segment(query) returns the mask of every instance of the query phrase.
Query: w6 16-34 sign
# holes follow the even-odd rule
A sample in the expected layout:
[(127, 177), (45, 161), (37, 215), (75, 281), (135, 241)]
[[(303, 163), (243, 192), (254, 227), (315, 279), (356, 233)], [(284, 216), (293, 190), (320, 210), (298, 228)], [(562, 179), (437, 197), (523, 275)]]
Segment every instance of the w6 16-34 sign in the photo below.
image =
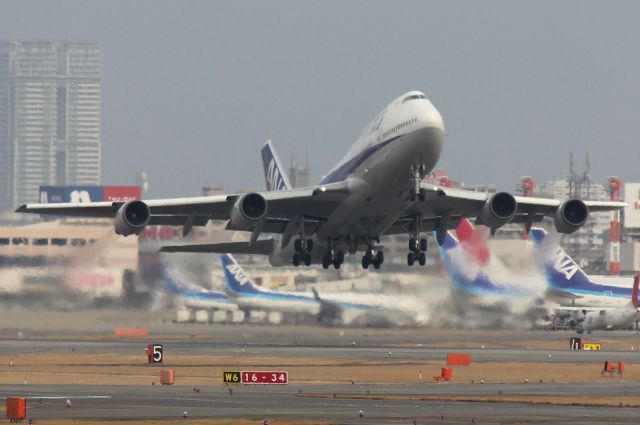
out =
[(240, 372), (223, 372), (223, 383), (232, 383), (271, 385), (281, 385), (288, 384), (288, 372), (284, 371), (244, 371)]

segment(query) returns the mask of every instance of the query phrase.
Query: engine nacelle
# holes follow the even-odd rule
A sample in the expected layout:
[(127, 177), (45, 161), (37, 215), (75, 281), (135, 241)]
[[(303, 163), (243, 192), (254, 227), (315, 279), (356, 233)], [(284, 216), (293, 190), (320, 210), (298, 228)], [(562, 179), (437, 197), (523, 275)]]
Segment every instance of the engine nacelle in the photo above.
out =
[(498, 192), (491, 196), (486, 202), (479, 217), (479, 222), (493, 229), (498, 228), (507, 223), (515, 217), (517, 210), (517, 202), (512, 194), (504, 192)]
[(572, 199), (564, 202), (559, 206), (554, 215), (554, 222), (556, 230), (560, 233), (566, 234), (570, 234), (574, 232), (584, 225), (588, 217), (589, 213), (588, 208), (583, 201), (576, 199)]
[(118, 210), (115, 216), (114, 221), (115, 232), (120, 235), (126, 236), (134, 234), (139, 234), (149, 222), (151, 213), (149, 207), (142, 201), (136, 200), (124, 203)]
[(237, 199), (232, 209), (230, 216), (231, 223), (235, 229), (243, 230), (242, 229), (248, 230), (266, 217), (267, 211), (267, 203), (263, 196), (257, 193), (247, 193)]

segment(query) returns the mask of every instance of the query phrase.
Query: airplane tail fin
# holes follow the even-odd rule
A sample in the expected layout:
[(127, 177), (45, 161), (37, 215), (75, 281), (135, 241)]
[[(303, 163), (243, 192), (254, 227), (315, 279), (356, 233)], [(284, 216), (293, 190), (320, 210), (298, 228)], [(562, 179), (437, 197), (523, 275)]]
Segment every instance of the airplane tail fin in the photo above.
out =
[(164, 278), (165, 284), (167, 289), (174, 294), (183, 295), (187, 293), (190, 293), (202, 288), (197, 287), (193, 284), (187, 283), (185, 277), (180, 274), (175, 265), (166, 261), (161, 261), (161, 273)]
[(559, 246), (557, 242), (550, 239), (544, 229), (540, 228), (532, 228), (529, 233), (530, 238), (532, 239), (540, 256), (551, 287), (559, 289), (583, 290), (592, 290), (594, 285), (588, 276), (576, 262)]
[(640, 305), (638, 299), (638, 294), (640, 282), (640, 273), (636, 273), (635, 277), (634, 275), (634, 280), (632, 292), (632, 302), (633, 306), (637, 308), (640, 307)]
[(261, 155), (263, 164), (266, 187), (268, 191), (273, 191), (290, 190), (292, 187), (289, 181), (288, 176), (284, 169), (270, 140), (266, 142), (261, 150)]
[(222, 254), (221, 259), (224, 273), (227, 289), (227, 291), (233, 294), (244, 294), (261, 292), (253, 281), (249, 278), (241, 267), (230, 254)]

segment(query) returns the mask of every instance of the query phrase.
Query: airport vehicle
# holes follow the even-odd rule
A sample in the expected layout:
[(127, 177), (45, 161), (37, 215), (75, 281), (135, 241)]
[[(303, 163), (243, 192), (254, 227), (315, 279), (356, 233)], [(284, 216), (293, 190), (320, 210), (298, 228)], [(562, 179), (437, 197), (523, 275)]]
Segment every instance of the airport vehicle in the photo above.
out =
[[(547, 215), (553, 217), (556, 229), (562, 233), (572, 233), (586, 222), (589, 212), (624, 208), (625, 203), (572, 200), (565, 201), (515, 196), (505, 192), (489, 194), (435, 186), (421, 181), (438, 162), (444, 143), (445, 126), (441, 114), (422, 92), (411, 91), (394, 100), (366, 126), (361, 135), (344, 156), (317, 185), (304, 188), (276, 191), (242, 193), (200, 197), (120, 202), (100, 202), (21, 205), (16, 211), (23, 213), (101, 217), (113, 217), (116, 233), (126, 236), (140, 233), (148, 224), (182, 225), (185, 236), (195, 226), (203, 226), (210, 220), (228, 220), (227, 229), (251, 232), (249, 242), (168, 246), (161, 248), (166, 252), (189, 252), (248, 253), (268, 255), (272, 266), (280, 266), (319, 263), (340, 267), (345, 255), (363, 251), (362, 266), (379, 268), (385, 260), (379, 238), (384, 235), (409, 234), (407, 265), (426, 264), (427, 239), (423, 237), (424, 232), (435, 231), (438, 243), (443, 244), (447, 230), (455, 228), (463, 217), (473, 217), (494, 230), (509, 222), (523, 223), (527, 228)], [(263, 233), (282, 235), (280, 239), (259, 239)]]
[(181, 304), (192, 313), (198, 310), (205, 310), (209, 312), (210, 319), (212, 318), (216, 311), (226, 311), (229, 319), (233, 317), (235, 312), (239, 312), (238, 305), (223, 292), (217, 291), (207, 290), (190, 283), (180, 272), (175, 265), (167, 261), (162, 261), (162, 267), (163, 275), (167, 289), (171, 292), (180, 297)]
[(320, 294), (314, 288), (311, 293), (289, 292), (270, 290), (256, 285), (231, 255), (225, 253), (221, 258), (229, 297), (237, 303), (240, 309), (246, 312), (255, 310), (270, 312), (279, 312), (289, 315), (313, 316), (318, 322), (326, 324), (395, 325), (413, 325), (426, 323), (425, 307), (413, 297), (399, 295), (397, 296), (348, 292), (340, 292), (328, 294)]

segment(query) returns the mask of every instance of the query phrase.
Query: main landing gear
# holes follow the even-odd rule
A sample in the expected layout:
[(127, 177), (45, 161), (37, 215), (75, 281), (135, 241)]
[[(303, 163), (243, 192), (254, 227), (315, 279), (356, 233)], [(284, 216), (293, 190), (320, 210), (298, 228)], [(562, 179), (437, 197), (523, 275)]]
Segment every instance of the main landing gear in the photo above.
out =
[(379, 269), (382, 264), (383, 264), (384, 260), (384, 253), (380, 250), (375, 251), (371, 248), (368, 248), (365, 254), (362, 258), (362, 265), (363, 269), (368, 269), (369, 265), (373, 265), (375, 269)]
[(303, 240), (305, 239), (295, 239), (294, 242), (294, 249), (295, 253), (293, 254), (292, 263), (294, 266), (298, 266), (302, 263), (307, 266), (311, 266), (311, 254), (313, 250), (313, 240), (311, 239)]
[(333, 265), (335, 269), (339, 269), (344, 262), (344, 251), (337, 251), (337, 252), (332, 249), (330, 249), (325, 255), (322, 260), (322, 266), (324, 269), (328, 269), (330, 265)]
[(410, 237), (409, 242), (409, 252), (407, 256), (407, 264), (411, 267), (416, 261), (423, 267), (426, 263), (426, 259), (427, 241), (424, 237), (418, 241), (415, 237)]

